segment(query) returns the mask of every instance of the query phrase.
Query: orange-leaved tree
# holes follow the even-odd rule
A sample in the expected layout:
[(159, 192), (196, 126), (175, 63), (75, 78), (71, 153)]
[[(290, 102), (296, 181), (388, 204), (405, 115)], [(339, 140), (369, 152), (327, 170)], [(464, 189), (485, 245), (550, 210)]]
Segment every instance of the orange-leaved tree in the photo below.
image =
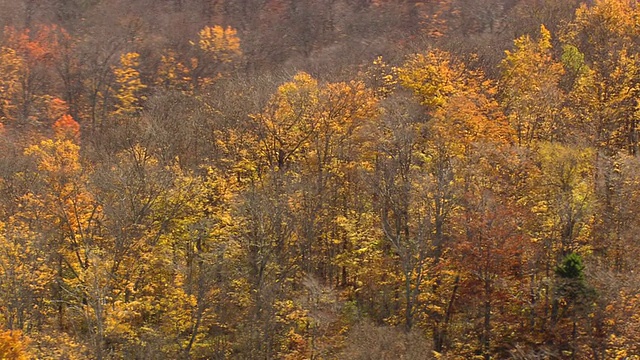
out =
[(22, 87), (22, 74), (24, 67), (24, 61), (14, 49), (4, 46), (0, 48), (0, 122), (5, 123), (15, 119), (17, 115), (16, 112), (18, 107), (19, 97)]
[(0, 330), (0, 358), (8, 360), (25, 360), (29, 358), (29, 354), (26, 350), (28, 342), (21, 332), (17, 330)]

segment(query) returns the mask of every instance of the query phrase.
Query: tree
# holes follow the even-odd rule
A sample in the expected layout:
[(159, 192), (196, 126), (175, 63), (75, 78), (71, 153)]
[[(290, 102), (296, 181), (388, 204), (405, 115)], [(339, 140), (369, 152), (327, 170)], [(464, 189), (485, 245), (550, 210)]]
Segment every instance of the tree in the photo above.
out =
[(535, 160), (539, 171), (538, 175), (532, 178), (533, 183), (530, 192), (529, 199), (531, 210), (535, 216), (530, 228), (530, 235), (536, 251), (532, 254), (539, 264), (533, 269), (532, 283), (532, 300), (539, 305), (531, 308), (538, 313), (534, 321), (541, 331), (546, 331), (543, 337), (559, 351), (566, 337), (564, 323), (558, 323), (560, 298), (553, 290), (552, 284), (556, 283), (555, 270), (562, 262), (565, 257), (572, 253), (589, 251), (592, 245), (591, 241), (596, 201), (593, 182), (594, 176), (593, 160), (594, 156), (593, 149), (554, 143), (540, 143), (538, 148)]
[(0, 47), (0, 95), (0, 122), (7, 123), (15, 119), (16, 115), (15, 111), (18, 105), (18, 95), (21, 91), (21, 76), (24, 64), (22, 59), (15, 50), (7, 47)]
[[(414, 151), (418, 167), (423, 169), (422, 181), (429, 185), (424, 195), (417, 198), (428, 199), (426, 208), (428, 212), (427, 220), (430, 224), (426, 231), (428, 242), (428, 255), (432, 260), (435, 268), (444, 267), (447, 260), (442, 258), (452, 247), (451, 240), (458, 225), (454, 219), (464, 212), (466, 191), (477, 191), (482, 194), (486, 185), (478, 185), (474, 182), (482, 178), (482, 171), (473, 165), (480, 159), (485, 162), (481, 150), (485, 145), (505, 149), (512, 141), (513, 135), (494, 97), (495, 89), (480, 71), (472, 71), (449, 54), (441, 51), (433, 51), (411, 57), (398, 71), (399, 83), (410, 90), (426, 109), (426, 120), (416, 123), (417, 140)], [(453, 317), (453, 305), (456, 299), (461, 277), (458, 268), (448, 273), (440, 269), (434, 273), (433, 299), (431, 305), (434, 310), (428, 313), (432, 325), (435, 351), (443, 351), (448, 339), (448, 328)], [(484, 353), (489, 353), (488, 344), (490, 325), (485, 325)], [(487, 304), (491, 304), (490, 291), (485, 291)], [(491, 289), (491, 276), (484, 278)]]
[[(95, 198), (103, 214), (101, 222), (103, 236), (108, 239), (99, 255), (102, 259), (94, 263), (102, 266), (91, 269), (94, 279), (109, 279), (100, 289), (104, 297), (103, 331), (105, 352), (116, 351), (126, 356), (143, 356), (152, 357), (175, 356), (173, 342), (164, 353), (162, 347), (168, 337), (174, 336), (174, 326), (181, 319), (187, 319), (192, 299), (186, 295), (182, 286), (185, 278), (171, 266), (174, 259), (171, 249), (172, 242), (166, 239), (166, 233), (171, 230), (170, 224), (180, 216), (191, 187), (185, 184), (185, 188), (176, 189), (175, 194), (170, 191), (178, 174), (170, 165), (166, 168), (151, 153), (138, 142), (130, 143), (126, 139), (114, 137), (113, 141), (123, 141), (130, 146), (122, 148), (115, 146), (117, 152), (104, 154), (109, 161), (103, 160), (100, 167), (90, 177)], [(125, 131), (139, 130), (132, 126)]]
[[(566, 255), (560, 264), (556, 267), (555, 272), (558, 279), (555, 290), (559, 298), (563, 300), (565, 306), (563, 310), (563, 314), (559, 314), (557, 319), (554, 319), (555, 322), (560, 320), (566, 311), (570, 309), (572, 325), (570, 350), (571, 358), (575, 359), (578, 351), (578, 347), (576, 343), (577, 337), (577, 315), (579, 312), (588, 313), (589, 307), (593, 297), (593, 290), (589, 288), (585, 282), (584, 273), (584, 267), (581, 256), (575, 253), (571, 253)], [(559, 306), (554, 303), (554, 307)]]
[(158, 68), (155, 84), (169, 90), (173, 90), (188, 91), (192, 84), (191, 71), (190, 67), (177, 60), (177, 55), (173, 50), (168, 50), (165, 54), (161, 55), (160, 64)]
[(102, 209), (86, 186), (87, 176), (80, 162), (79, 146), (70, 140), (59, 139), (55, 140), (45, 140), (24, 150), (25, 154), (33, 159), (37, 168), (37, 173), (34, 178), (38, 187), (25, 195), (23, 207), (25, 211), (21, 216), (26, 220), (39, 222), (42, 227), (38, 229), (49, 239), (47, 246), (50, 252), (48, 261), (50, 268), (54, 269), (56, 286), (54, 292), (58, 317), (58, 326), (63, 330), (73, 318), (97, 329), (95, 333), (90, 335), (95, 357), (99, 359), (103, 358), (104, 342), (105, 300), (108, 295), (110, 282), (105, 269), (109, 263), (107, 250), (111, 247), (108, 239), (103, 236), (101, 228)]
[(134, 52), (121, 55), (120, 60), (120, 66), (114, 69), (115, 80), (117, 88), (117, 92), (115, 96), (116, 105), (113, 114), (119, 116), (136, 115), (142, 108), (141, 103), (146, 98), (140, 93), (147, 87), (140, 81), (140, 74), (137, 68), (139, 65), (139, 54)]
[[(232, 321), (233, 317), (225, 318), (220, 300), (228, 296), (230, 283), (236, 280), (234, 272), (240, 259), (241, 251), (237, 239), (238, 234), (231, 208), (234, 203), (236, 185), (232, 179), (227, 179), (213, 169), (208, 169), (207, 174), (202, 178), (184, 175), (178, 180), (180, 184), (175, 191), (169, 194), (168, 201), (180, 203), (182, 207), (180, 213), (174, 215), (168, 226), (168, 231), (159, 240), (162, 246), (170, 246), (173, 252), (171, 262), (181, 264), (177, 269), (174, 282), (180, 288), (172, 291), (175, 295), (156, 294), (167, 301), (166, 315), (172, 319), (167, 322), (167, 338), (178, 338), (176, 355), (184, 358), (225, 357), (229, 351), (224, 342), (218, 343), (216, 339), (224, 340), (226, 335), (234, 328), (224, 330), (225, 325), (221, 320)], [(183, 302), (182, 307), (173, 307)]]
[(593, 153), (592, 149), (569, 147), (554, 143), (542, 144), (538, 152), (542, 173), (541, 185), (544, 190), (536, 195), (538, 203), (534, 211), (539, 212), (544, 216), (543, 231), (540, 235), (546, 241), (551, 241), (546, 248), (554, 252), (553, 258), (558, 262), (569, 253), (580, 251), (581, 247), (585, 245), (588, 238), (588, 232), (594, 198), (592, 181), (593, 175), (592, 157)]
[(510, 120), (517, 133), (518, 145), (523, 146), (531, 146), (534, 141), (541, 140), (559, 140), (563, 138), (563, 133), (567, 132), (562, 123), (563, 94), (559, 87), (560, 79), (564, 72), (562, 64), (553, 60), (550, 32), (542, 25), (540, 31), (540, 39), (536, 42), (532, 41), (527, 34), (514, 41), (515, 52), (506, 51), (506, 57), (502, 62), (503, 73), (501, 83), (503, 105)]
[[(14, 55), (19, 57), (21, 64), (19, 73), (20, 91), (19, 95), (14, 101), (15, 111), (14, 118), (21, 123), (34, 125), (42, 121), (40, 114), (45, 112), (47, 99), (57, 90), (57, 76), (54, 65), (60, 54), (60, 38), (66, 34), (56, 26), (37, 26), (33, 30), (27, 29), (20, 31), (14, 28), (5, 28), (6, 46), (16, 51)], [(9, 70), (13, 69), (14, 75), (9, 71), (9, 76), (15, 76), (16, 66), (15, 60), (8, 62)]]
[(402, 67), (398, 68), (398, 82), (404, 87), (412, 91), (415, 96), (419, 99), (420, 103), (426, 107), (428, 111), (432, 111), (444, 105), (450, 100), (452, 96), (464, 90), (467, 73), (464, 64), (455, 60), (451, 54), (440, 50), (434, 50), (423, 54), (417, 54), (410, 57)]
[(600, 0), (590, 7), (583, 4), (576, 12), (575, 20), (568, 25), (563, 37), (564, 41), (586, 55), (585, 62), (588, 67), (578, 79), (574, 89), (574, 107), (581, 122), (589, 129), (588, 133), (592, 144), (609, 156), (622, 149), (626, 150), (631, 154), (636, 154), (638, 146), (636, 107), (637, 103), (639, 62), (637, 45), (640, 38), (640, 28), (637, 23), (638, 9), (632, 1), (624, 0)]
[(478, 333), (477, 351), (487, 360), (500, 351), (495, 347), (510, 341), (520, 340), (513, 332), (520, 314), (516, 309), (523, 307), (524, 299), (518, 299), (516, 294), (520, 292), (526, 280), (524, 273), (528, 240), (518, 228), (521, 217), (516, 206), (505, 202), (489, 188), (474, 188), (479, 194), (475, 196), (468, 194), (465, 206), (465, 211), (461, 238), (454, 249), (458, 258), (455, 269), (460, 272), (462, 292), (459, 306), (472, 308), (462, 310), (471, 312), (467, 316), (474, 318), (473, 312), (478, 313), (479, 324), (469, 330)]
[(239, 244), (242, 253), (244, 281), (237, 284), (239, 291), (250, 295), (241, 299), (244, 310), (243, 320), (239, 325), (240, 336), (238, 343), (244, 353), (251, 359), (266, 358), (276, 356), (284, 338), (291, 328), (287, 321), (278, 321), (278, 317), (287, 315), (279, 313), (279, 306), (290, 304), (294, 284), (298, 282), (301, 274), (298, 269), (299, 250), (297, 248), (298, 239), (294, 230), (295, 223), (288, 197), (284, 189), (286, 179), (279, 179), (275, 187), (262, 188), (256, 187), (249, 188), (241, 198), (240, 213), (243, 230), (240, 235)]
[(442, 220), (437, 208), (439, 199), (433, 195), (437, 177), (430, 177), (424, 172), (424, 154), (419, 154), (419, 141), (418, 128), (415, 118), (417, 114), (410, 112), (410, 106), (403, 105), (409, 108), (391, 109), (387, 106), (385, 119), (377, 124), (377, 130), (384, 141), (379, 142), (379, 156), (375, 164), (374, 197), (377, 201), (376, 207), (380, 217), (380, 224), (386, 239), (390, 243), (393, 253), (397, 255), (401, 275), (404, 312), (403, 318), (406, 332), (411, 331), (422, 297), (422, 293), (432, 280), (431, 269), (438, 260), (433, 258), (433, 251), (441, 246), (433, 235), (440, 236), (435, 223)]
[(319, 119), (315, 117), (318, 106), (319, 98), (318, 82), (306, 73), (298, 73), (291, 81), (280, 86), (267, 107), (262, 114), (251, 115), (257, 125), (256, 132), (259, 137), (259, 149), (262, 160), (267, 167), (278, 171), (285, 172), (309, 144), (310, 140), (316, 133)]
[(193, 88), (197, 89), (210, 84), (217, 79), (221, 75), (221, 71), (227, 66), (238, 60), (242, 54), (240, 46), (240, 40), (237, 36), (237, 31), (230, 27), (224, 28), (218, 25), (212, 27), (206, 26), (199, 31), (197, 42), (190, 42), (195, 50), (195, 57), (191, 59), (192, 67), (191, 71), (192, 77)]
[(31, 324), (36, 324), (46, 322), (46, 317), (52, 315), (46, 303), (49, 296), (47, 289), (53, 285), (53, 272), (49, 263), (43, 261), (48, 255), (46, 249), (46, 244), (38, 239), (38, 234), (29, 226), (28, 222), (20, 221), (18, 216), (6, 224), (0, 223), (0, 286), (2, 290), (1, 303), (3, 304), (2, 315), (3, 328), (18, 331), (28, 330)]

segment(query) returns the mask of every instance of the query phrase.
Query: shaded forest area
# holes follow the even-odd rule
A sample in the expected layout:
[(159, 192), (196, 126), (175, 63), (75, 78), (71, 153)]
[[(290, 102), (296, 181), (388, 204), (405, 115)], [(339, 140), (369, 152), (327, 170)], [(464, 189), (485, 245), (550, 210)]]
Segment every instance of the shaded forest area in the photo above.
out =
[(640, 274), (635, 274), (640, 248), (640, 163), (638, 141), (640, 114), (640, 8), (636, 0), (428, 0), (0, 0), (0, 359), (640, 359)]

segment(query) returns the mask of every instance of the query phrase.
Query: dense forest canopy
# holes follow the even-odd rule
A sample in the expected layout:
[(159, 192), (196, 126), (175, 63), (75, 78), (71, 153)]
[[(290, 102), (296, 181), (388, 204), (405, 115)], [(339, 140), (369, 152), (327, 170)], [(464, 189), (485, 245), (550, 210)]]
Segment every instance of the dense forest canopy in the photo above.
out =
[(638, 126), (640, 119), (640, 5), (634, 0), (65, 0), (0, 0), (0, 359), (640, 359), (640, 274), (635, 273), (640, 244), (640, 156)]

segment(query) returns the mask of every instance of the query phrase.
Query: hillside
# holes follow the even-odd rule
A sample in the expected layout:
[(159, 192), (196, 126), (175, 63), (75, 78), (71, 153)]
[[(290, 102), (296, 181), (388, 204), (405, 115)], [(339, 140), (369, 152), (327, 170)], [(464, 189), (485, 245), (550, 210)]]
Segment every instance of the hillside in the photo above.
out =
[(634, 272), (640, 245), (640, 161), (638, 127), (640, 120), (640, 8), (636, 0), (555, 1), (545, 0), (0, 0), (0, 359), (640, 359), (640, 275)]

